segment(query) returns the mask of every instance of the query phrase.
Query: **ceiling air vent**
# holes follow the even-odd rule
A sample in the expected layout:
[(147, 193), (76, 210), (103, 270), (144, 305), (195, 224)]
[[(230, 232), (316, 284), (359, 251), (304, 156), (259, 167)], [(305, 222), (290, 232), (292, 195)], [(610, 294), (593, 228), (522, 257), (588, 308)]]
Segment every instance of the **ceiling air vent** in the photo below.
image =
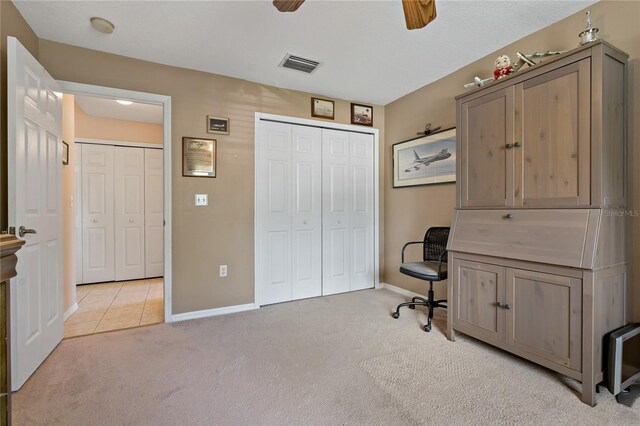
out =
[(307, 59), (289, 54), (287, 54), (284, 58), (280, 64), (282, 67), (291, 69), (307, 73), (313, 73), (319, 65), (319, 62)]

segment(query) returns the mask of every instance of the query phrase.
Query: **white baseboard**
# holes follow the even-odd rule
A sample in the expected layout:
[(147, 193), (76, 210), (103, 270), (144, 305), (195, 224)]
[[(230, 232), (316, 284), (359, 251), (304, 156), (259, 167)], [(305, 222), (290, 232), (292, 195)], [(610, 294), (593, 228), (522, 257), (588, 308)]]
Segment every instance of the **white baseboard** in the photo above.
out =
[(385, 288), (396, 293), (409, 297), (419, 297), (426, 298), (427, 296), (422, 294), (416, 293), (399, 287), (386, 283), (381, 283), (381, 288)]
[(65, 321), (78, 310), (78, 305), (79, 304), (75, 303), (64, 313), (63, 320), (64, 321)]
[(211, 309), (189, 312), (171, 315), (172, 322), (176, 322), (181, 321), (202, 318), (223, 315), (239, 312), (247, 311), (256, 309), (260, 308), (256, 304), (252, 303), (249, 304), (237, 305), (220, 308)]

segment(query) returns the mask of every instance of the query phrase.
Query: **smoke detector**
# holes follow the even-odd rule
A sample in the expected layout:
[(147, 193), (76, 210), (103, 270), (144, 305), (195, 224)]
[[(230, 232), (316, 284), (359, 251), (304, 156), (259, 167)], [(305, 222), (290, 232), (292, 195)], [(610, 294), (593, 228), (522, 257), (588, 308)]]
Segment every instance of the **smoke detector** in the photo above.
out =
[(89, 19), (93, 28), (97, 31), (104, 34), (111, 34), (114, 30), (114, 24), (107, 20), (103, 18), (99, 17), (93, 17)]

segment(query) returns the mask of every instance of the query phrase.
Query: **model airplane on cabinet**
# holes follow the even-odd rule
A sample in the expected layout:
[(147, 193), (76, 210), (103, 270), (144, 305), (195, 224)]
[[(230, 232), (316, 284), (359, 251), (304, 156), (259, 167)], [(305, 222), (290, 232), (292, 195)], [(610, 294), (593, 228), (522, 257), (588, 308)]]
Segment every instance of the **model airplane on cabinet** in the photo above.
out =
[(405, 172), (410, 172), (412, 166), (417, 171), (421, 165), (427, 166), (436, 161), (444, 160), (451, 157), (451, 153), (449, 153), (447, 148), (443, 148), (439, 153), (431, 156), (424, 157), (420, 157), (414, 149), (413, 151), (415, 159), (414, 162), (409, 165), (409, 168), (406, 169)]

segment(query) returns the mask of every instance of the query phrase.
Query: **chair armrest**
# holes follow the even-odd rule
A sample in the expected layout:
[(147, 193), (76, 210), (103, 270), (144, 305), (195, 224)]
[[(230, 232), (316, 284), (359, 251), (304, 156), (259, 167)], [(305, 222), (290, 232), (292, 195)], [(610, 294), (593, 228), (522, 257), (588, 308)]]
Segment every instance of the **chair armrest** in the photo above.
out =
[(441, 274), (441, 268), (443, 261), (443, 257), (448, 254), (446, 249), (440, 254), (439, 258), (438, 271), (438, 275), (440, 278)]
[(416, 241), (412, 242), (409, 242), (404, 245), (402, 249), (401, 259), (401, 263), (404, 263), (405, 254), (405, 250), (409, 245), (416, 244), (424, 244), (424, 242), (422, 241)]

